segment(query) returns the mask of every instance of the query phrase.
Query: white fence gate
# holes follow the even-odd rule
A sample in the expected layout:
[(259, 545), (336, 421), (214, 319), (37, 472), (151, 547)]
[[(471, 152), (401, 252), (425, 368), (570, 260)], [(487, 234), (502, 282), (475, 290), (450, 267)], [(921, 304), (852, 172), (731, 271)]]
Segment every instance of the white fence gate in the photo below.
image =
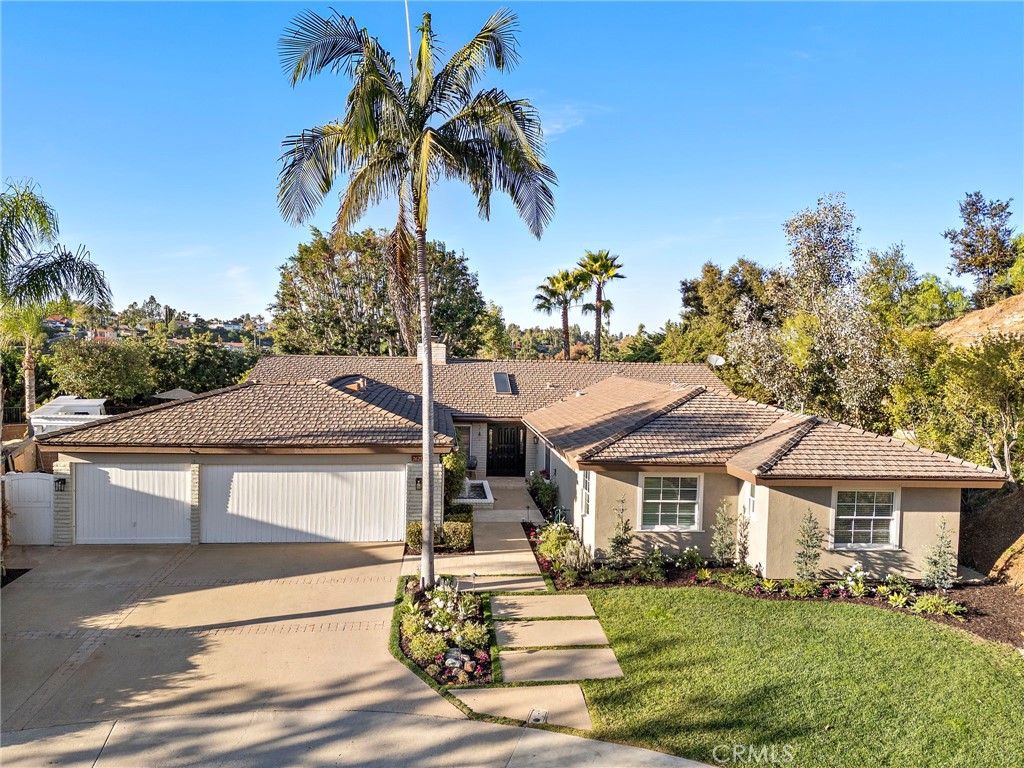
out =
[(10, 524), (11, 540), (13, 545), (52, 545), (54, 514), (53, 506), (54, 478), (51, 474), (34, 473), (10, 473), (3, 475), (9, 507), (12, 513)]

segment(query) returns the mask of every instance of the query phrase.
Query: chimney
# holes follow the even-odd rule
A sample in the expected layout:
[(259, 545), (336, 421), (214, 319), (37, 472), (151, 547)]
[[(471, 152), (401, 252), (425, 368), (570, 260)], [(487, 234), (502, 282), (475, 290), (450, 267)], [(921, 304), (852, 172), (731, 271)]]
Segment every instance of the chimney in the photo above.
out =
[[(433, 365), (443, 365), (447, 363), (446, 345), (433, 339), (430, 346)], [(417, 359), (422, 362), (423, 358), (423, 342), (417, 343)]]

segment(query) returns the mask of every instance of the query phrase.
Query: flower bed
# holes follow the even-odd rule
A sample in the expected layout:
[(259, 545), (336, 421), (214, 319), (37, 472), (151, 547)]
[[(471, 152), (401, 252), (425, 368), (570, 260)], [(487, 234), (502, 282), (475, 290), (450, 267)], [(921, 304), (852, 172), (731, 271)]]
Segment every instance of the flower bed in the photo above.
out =
[(435, 588), (425, 592), (419, 588), (415, 579), (409, 579), (399, 612), (400, 618), (399, 642), (403, 653), (440, 685), (486, 683), (492, 682), (491, 649), (491, 631), (484, 618), (481, 598), (477, 595), (458, 591), (456, 582), (441, 579)]
[[(554, 542), (561, 537), (552, 535), (552, 526), (538, 526), (524, 522), (524, 528), (540, 568), (550, 576), (557, 590), (586, 590), (645, 584), (663, 587), (701, 587), (725, 590), (760, 599), (776, 600), (834, 601), (866, 604), (905, 613), (921, 615), (944, 624), (959, 626), (987, 639), (1019, 646), (1021, 642), (1013, 631), (1012, 612), (1001, 621), (993, 621), (984, 609), (975, 609), (974, 605), (981, 604), (975, 593), (985, 590), (991, 591), (1006, 590), (1002, 585), (958, 587), (945, 591), (925, 588), (912, 584), (900, 574), (892, 574), (880, 583), (868, 583), (860, 563), (856, 563), (838, 580), (821, 581), (777, 580), (760, 578), (749, 566), (712, 566), (693, 547), (670, 558), (657, 549), (611, 567), (606, 564), (595, 563), (587, 570), (568, 568), (559, 560)], [(1019, 611), (1024, 598), (1013, 602), (1012, 611)], [(963, 603), (956, 599), (961, 594), (965, 595)]]

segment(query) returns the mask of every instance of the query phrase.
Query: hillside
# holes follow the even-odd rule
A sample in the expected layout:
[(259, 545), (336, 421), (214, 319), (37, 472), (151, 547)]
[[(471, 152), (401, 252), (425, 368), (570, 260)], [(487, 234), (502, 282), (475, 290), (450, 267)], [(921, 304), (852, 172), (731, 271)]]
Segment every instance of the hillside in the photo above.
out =
[(936, 333), (954, 345), (964, 345), (971, 344), (986, 336), (1002, 333), (1011, 333), (1024, 334), (1024, 293), (1003, 300), (990, 307), (970, 312), (956, 319), (943, 324), (936, 329)]

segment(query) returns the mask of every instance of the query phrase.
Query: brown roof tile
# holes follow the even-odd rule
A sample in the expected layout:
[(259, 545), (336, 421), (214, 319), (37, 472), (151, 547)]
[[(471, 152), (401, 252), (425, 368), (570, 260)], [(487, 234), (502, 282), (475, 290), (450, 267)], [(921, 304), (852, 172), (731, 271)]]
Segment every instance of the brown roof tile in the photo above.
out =
[[(434, 400), (450, 410), (455, 418), (518, 419), (533, 411), (561, 400), (602, 380), (615, 376), (669, 385), (697, 385), (725, 389), (724, 385), (707, 366), (700, 364), (683, 364), (559, 361), (501, 361), (462, 359), (449, 359), (444, 365), (434, 365)], [(414, 357), (320, 356), (277, 355), (261, 358), (250, 376), (252, 380), (266, 381), (318, 379), (331, 382), (344, 377), (363, 376), (413, 394), (421, 392), (421, 365)], [(496, 371), (509, 373), (513, 394), (500, 395), (495, 392), (493, 376)]]
[[(399, 400), (394, 390), (381, 384), (359, 393), (331, 386), (319, 381), (248, 383), (42, 435), (37, 440), (44, 446), (123, 447), (162, 447), (327, 448), (384, 446), (397, 447), (418, 445), (422, 434), (415, 401)], [(451, 444), (454, 432), (449, 414), (439, 413), (436, 444)], [(388, 406), (402, 404), (398, 413)]]

